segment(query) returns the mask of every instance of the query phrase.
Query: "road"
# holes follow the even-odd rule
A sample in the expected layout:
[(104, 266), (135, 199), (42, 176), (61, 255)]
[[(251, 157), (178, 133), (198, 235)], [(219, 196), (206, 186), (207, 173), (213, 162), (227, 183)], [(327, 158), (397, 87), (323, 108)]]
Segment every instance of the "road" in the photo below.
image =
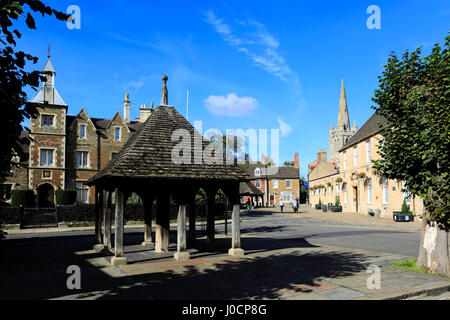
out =
[[(253, 214), (242, 214), (241, 223), (241, 234), (265, 238), (284, 239), (295, 239), (304, 240), (313, 245), (321, 246), (326, 245), (344, 248), (348, 248), (396, 254), (414, 258), (417, 256), (418, 250), (420, 243), (420, 236), (419, 232), (413, 231), (406, 231), (400, 228), (380, 225), (372, 226), (362, 224), (360, 225), (323, 221), (291, 215), (282, 216), (269, 214), (265, 212)], [(10, 239), (22, 239), (63, 236), (79, 236), (92, 234), (92, 231), (77, 232), (53, 233), (34, 235), (11, 235), (7, 237)], [(225, 230), (224, 224), (216, 224), (216, 234), (223, 234)], [(142, 229), (125, 229), (126, 234), (135, 235), (143, 231)], [(202, 230), (205, 226), (197, 226), (197, 230)], [(231, 226), (229, 222), (228, 227), (228, 232), (231, 233)], [(172, 233), (176, 232), (176, 228), (172, 228)], [(245, 240), (243, 240), (243, 245), (245, 248)]]

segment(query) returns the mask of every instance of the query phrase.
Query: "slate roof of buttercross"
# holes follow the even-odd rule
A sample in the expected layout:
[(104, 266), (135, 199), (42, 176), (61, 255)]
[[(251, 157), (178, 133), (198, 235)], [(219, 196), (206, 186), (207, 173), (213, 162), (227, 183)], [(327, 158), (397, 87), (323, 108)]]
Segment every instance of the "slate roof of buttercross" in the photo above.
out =
[[(237, 165), (217, 164), (206, 164), (203, 159), (201, 164), (195, 164), (194, 150), (201, 154), (209, 142), (204, 141), (199, 132), (172, 106), (160, 104), (146, 121), (130, 138), (125, 144), (117, 156), (102, 170), (87, 183), (92, 184), (104, 178), (113, 177), (142, 178), (167, 179), (178, 180), (182, 179), (199, 180), (215, 180), (244, 181), (248, 180), (248, 174)], [(183, 140), (183, 146), (190, 147), (191, 152), (190, 159), (190, 164), (176, 162), (172, 160), (172, 150), (179, 145), (181, 140), (172, 141), (172, 134), (178, 129), (187, 130), (190, 135), (190, 143)], [(195, 137), (202, 141), (202, 150), (195, 145)]]
[(249, 196), (258, 195), (263, 195), (264, 193), (257, 188), (252, 183), (248, 182), (241, 182), (239, 192), (241, 196), (245, 195)]

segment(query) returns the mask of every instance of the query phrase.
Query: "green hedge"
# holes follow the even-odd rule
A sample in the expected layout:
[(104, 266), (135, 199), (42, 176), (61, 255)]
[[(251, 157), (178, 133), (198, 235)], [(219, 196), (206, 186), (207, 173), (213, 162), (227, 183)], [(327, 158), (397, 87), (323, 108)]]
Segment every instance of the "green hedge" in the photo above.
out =
[(77, 191), (75, 190), (65, 190), (60, 189), (56, 190), (56, 204), (59, 205), (72, 205), (76, 203), (77, 197)]
[(29, 189), (15, 189), (11, 191), (11, 205), (14, 206), (35, 207), (35, 198), (34, 191)]

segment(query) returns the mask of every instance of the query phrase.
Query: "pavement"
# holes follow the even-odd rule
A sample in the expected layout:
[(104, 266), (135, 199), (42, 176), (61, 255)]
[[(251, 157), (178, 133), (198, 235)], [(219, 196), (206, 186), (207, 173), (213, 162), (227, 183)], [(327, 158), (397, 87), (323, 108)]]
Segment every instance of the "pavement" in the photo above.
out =
[[(393, 268), (392, 263), (411, 258), (418, 247), (420, 225), (392, 223), (386, 219), (351, 215), (325, 214), (302, 207), (299, 214), (281, 213), (262, 210), (252, 213), (242, 213), (242, 245), (247, 255), (241, 258), (227, 256), (231, 241), (224, 233), (224, 225), (218, 225), (214, 250), (207, 247), (203, 231), (198, 227), (198, 243), (189, 249), (191, 260), (181, 262), (173, 260), (176, 237), (176, 229), (171, 230), (171, 243), (170, 252), (158, 255), (150, 248), (144, 248), (139, 245), (142, 240), (142, 230), (135, 226), (127, 229), (125, 235), (125, 253), (129, 264), (115, 268), (109, 264), (110, 256), (104, 256), (92, 250), (93, 231), (61, 232), (9, 235), (0, 252), (0, 299), (79, 299), (83, 300), (104, 299), (197, 300), (269, 299), (276, 300), (369, 300), (392, 299), (429, 299), (444, 300), (449, 298), (450, 278), (442, 275), (433, 275)], [(82, 282), (81, 290), (70, 291), (65, 284), (68, 277), (66, 270), (69, 265), (77, 265), (81, 268)], [(372, 289), (366, 284), (376, 284), (378, 274), (380, 287)], [(379, 270), (380, 273), (368, 273), (368, 270)]]

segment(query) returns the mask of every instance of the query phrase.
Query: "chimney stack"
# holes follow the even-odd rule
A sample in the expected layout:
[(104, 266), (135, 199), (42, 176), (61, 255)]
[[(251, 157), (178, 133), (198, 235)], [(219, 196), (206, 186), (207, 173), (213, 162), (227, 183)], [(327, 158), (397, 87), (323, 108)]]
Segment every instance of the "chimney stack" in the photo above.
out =
[(295, 152), (294, 163), (294, 167), (296, 168), (300, 168), (299, 161), (299, 156), (298, 151), (296, 154)]
[[(145, 122), (151, 115), (153, 111), (153, 108), (151, 109), (147, 108), (147, 106), (145, 103), (143, 106), (142, 104), (140, 110), (140, 114), (139, 121), (141, 122)], [(152, 105), (153, 107), (153, 102), (152, 101)]]
[(124, 105), (124, 119), (126, 123), (130, 123), (130, 103), (129, 96), (128, 92), (125, 96)]

